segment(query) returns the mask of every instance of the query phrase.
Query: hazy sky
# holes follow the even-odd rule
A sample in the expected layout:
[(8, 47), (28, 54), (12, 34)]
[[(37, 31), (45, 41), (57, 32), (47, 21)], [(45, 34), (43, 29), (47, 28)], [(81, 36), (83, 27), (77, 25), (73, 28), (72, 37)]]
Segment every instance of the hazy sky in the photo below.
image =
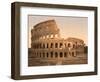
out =
[(73, 37), (78, 38), (84, 40), (85, 44), (88, 45), (88, 18), (84, 17), (71, 17), (67, 16), (69, 17), (65, 16), (67, 17), (61, 16), (63, 17), (57, 16), (39, 16), (29, 15), (28, 18), (29, 24), (28, 22), (29, 29), (29, 33), (28, 37), (29, 35), (28, 47), (31, 47), (31, 30), (33, 27), (35, 25), (41, 22), (54, 19), (55, 20), (57, 25), (60, 30), (61, 37), (64, 38)]

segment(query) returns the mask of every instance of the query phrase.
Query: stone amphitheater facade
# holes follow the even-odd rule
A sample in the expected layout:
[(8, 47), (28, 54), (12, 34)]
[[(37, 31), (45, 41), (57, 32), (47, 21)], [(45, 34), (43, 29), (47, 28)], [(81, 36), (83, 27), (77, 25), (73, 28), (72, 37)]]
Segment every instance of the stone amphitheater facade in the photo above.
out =
[(43, 22), (42, 22), (35, 25), (31, 31), (31, 48), (28, 49), (28, 65), (31, 66), (37, 66), (54, 65), (58, 65), (75, 64), (83, 64), (87, 63), (87, 56), (88, 55), (84, 54), (84, 47), (85, 45), (83, 40), (77, 38), (73, 38), (71, 37), (64, 39), (66, 38), (61, 38), (60, 33), (60, 29), (58, 28), (56, 23), (55, 20), (48, 20)]

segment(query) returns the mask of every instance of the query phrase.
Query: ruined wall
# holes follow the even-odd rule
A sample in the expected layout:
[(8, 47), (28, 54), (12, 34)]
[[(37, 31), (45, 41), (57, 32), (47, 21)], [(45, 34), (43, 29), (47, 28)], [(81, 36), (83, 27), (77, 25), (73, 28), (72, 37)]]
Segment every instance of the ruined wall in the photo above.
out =
[(42, 22), (34, 26), (32, 30), (31, 31), (32, 39), (33, 41), (40, 38), (45, 38), (48, 37), (46, 38), (51, 37), (59, 36), (59, 29), (58, 29), (55, 21), (53, 20), (47, 20), (49, 21)]
[(35, 25), (31, 31), (32, 38), (31, 39), (31, 49), (29, 51), (29, 63), (30, 67), (32, 65), (50, 65), (63, 64), (67, 64), (68, 62), (67, 63), (63, 60), (71, 60), (71, 58), (76, 57), (77, 57), (81, 54), (84, 53), (84, 41), (80, 39), (74, 38), (68, 37), (70, 38), (65, 39), (60, 37), (60, 31), (56, 24), (55, 20), (47, 20), (49, 21), (45, 21), (40, 23), (36, 25)]

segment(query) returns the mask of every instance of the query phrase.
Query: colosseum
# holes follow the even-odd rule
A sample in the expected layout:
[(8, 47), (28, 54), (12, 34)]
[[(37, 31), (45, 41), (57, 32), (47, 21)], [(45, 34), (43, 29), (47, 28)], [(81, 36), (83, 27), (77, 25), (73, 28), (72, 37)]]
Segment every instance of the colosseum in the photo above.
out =
[(31, 48), (28, 49), (28, 66), (39, 66), (56, 65), (62, 65), (79, 64), (85, 64), (89, 63), (87, 61), (87, 47), (85, 45), (84, 41), (80, 39), (72, 37), (66, 38), (62, 38), (60, 35), (60, 29), (58, 28), (55, 20), (46, 20), (48, 21), (44, 21), (39, 23), (34, 26), (33, 27), (31, 30)]

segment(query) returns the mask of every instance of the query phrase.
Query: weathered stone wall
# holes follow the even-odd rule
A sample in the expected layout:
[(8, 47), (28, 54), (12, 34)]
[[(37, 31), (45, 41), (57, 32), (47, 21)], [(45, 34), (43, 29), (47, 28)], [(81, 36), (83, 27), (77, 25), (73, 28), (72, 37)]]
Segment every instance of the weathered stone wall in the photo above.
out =
[(43, 38), (44, 37), (48, 37), (46, 36), (51, 37), (51, 35), (55, 36), (56, 34), (59, 35), (59, 29), (58, 29), (55, 21), (53, 20), (49, 20), (38, 24), (34, 26), (32, 30), (31, 29), (32, 40), (34, 40), (38, 39), (42, 37)]
[[(29, 66), (35, 65), (33, 66), (40, 65), (49, 65), (64, 64), (73, 64), (76, 62), (74, 61), (73, 60), (79, 57), (79, 61), (81, 58), (84, 59), (85, 57), (85, 61), (80, 61), (81, 62), (77, 61), (76, 63), (78, 64), (80, 63), (84, 63), (88, 62), (86, 60), (87, 56), (83, 54), (84, 52), (84, 41), (80, 39), (74, 38), (68, 37), (70, 38), (65, 39), (60, 37), (60, 31), (56, 24), (57, 23), (53, 20), (47, 20), (49, 21), (42, 22), (34, 26), (34, 27), (31, 32), (32, 37), (31, 40), (31, 48), (29, 50)], [(73, 63), (68, 63), (71, 62)], [(66, 62), (67, 61), (69, 62)]]

